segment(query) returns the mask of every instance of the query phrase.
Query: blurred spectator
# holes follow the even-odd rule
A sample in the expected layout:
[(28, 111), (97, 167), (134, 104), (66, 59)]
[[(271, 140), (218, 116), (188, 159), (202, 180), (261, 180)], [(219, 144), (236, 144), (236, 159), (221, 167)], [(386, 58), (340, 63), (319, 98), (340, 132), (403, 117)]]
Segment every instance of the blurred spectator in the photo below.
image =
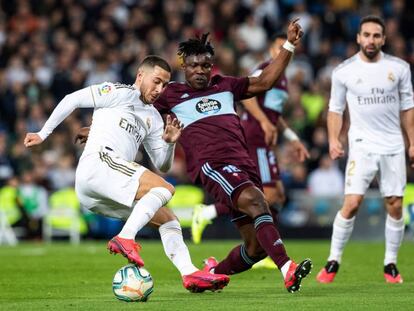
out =
[(28, 236), (31, 238), (42, 238), (42, 223), (43, 217), (47, 216), (48, 210), (48, 194), (45, 188), (36, 184), (35, 181), (33, 172), (31, 170), (27, 170), (22, 173), (22, 180), (19, 187), (19, 193), (22, 206), (26, 213), (28, 217)]
[(74, 160), (72, 154), (66, 154), (59, 158), (56, 167), (53, 167), (49, 170), (48, 177), (51, 183), (51, 188), (56, 190), (69, 187), (73, 187), (75, 183), (75, 165)]
[(247, 46), (250, 51), (264, 51), (267, 43), (266, 34), (265, 30), (259, 25), (257, 23), (253, 15), (252, 14), (247, 16), (245, 21), (239, 26), (238, 30), (238, 34)]
[(7, 144), (6, 135), (5, 131), (0, 131), (0, 187), (4, 185), (6, 181), (12, 177), (13, 177), (14, 173), (11, 163), (11, 159), (7, 152)]
[(332, 197), (341, 195), (343, 193), (344, 185), (344, 176), (339, 169), (331, 159), (328, 154), (324, 154), (320, 160), (320, 164), (318, 168), (313, 171), (309, 174), (308, 183), (308, 188), (310, 194), (317, 197), (320, 196), (332, 196)]

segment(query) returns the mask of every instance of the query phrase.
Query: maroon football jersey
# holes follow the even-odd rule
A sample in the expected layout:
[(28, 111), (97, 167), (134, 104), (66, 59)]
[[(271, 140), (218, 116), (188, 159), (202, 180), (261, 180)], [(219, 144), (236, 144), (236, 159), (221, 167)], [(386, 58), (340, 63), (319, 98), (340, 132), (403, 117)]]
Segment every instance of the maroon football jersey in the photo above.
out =
[[(276, 82), (272, 89), (257, 96), (258, 103), (260, 107), (271, 122), (276, 125), (279, 117), (283, 111), (284, 105), (287, 101), (288, 97), (287, 86), (287, 77), (283, 74)], [(248, 146), (266, 146), (264, 139), (264, 134), (259, 123), (249, 112), (245, 111), (241, 117), (241, 124), (244, 129)], [(267, 61), (258, 66), (258, 68), (253, 75), (257, 74), (262, 70), (271, 62)]]
[(245, 98), (249, 82), (247, 77), (239, 78), (215, 75), (206, 89), (200, 90), (193, 89), (185, 83), (171, 82), (154, 104), (161, 114), (172, 113), (184, 124), (184, 129), (179, 141), (185, 151), (188, 171), (190, 178), (195, 182), (199, 176), (203, 164), (207, 162), (240, 164), (256, 167), (249, 156), (243, 131), (235, 107), (235, 102)]

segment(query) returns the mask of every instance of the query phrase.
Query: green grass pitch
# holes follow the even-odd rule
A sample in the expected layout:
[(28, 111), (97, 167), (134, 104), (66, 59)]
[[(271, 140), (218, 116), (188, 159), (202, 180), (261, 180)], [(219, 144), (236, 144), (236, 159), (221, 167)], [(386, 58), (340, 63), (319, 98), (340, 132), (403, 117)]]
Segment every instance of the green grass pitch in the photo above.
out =
[[(304, 280), (301, 292), (290, 294), (284, 288), (279, 271), (262, 269), (249, 271), (231, 277), (231, 282), (222, 292), (195, 294), (187, 292), (183, 287), (178, 273), (164, 254), (161, 243), (157, 241), (143, 241), (142, 255), (155, 281), (154, 292), (147, 303), (129, 303), (118, 301), (112, 293), (111, 283), (114, 273), (127, 262), (121, 255), (112, 256), (107, 253), (105, 240), (100, 242), (85, 242), (78, 246), (62, 243), (54, 243), (49, 245), (38, 243), (21, 244), (16, 247), (0, 246), (0, 310), (193, 310), (335, 310), (414, 310), (414, 246), (412, 241), (405, 241), (400, 251), (398, 267), (404, 278), (404, 284), (388, 284), (384, 282), (382, 270), (384, 247), (383, 243), (351, 242), (346, 248), (342, 266), (334, 284), (318, 284), (315, 280), (316, 273), (324, 265), (329, 247), (329, 241), (285, 241), (290, 256), (298, 261), (306, 257), (311, 257), (314, 263), (313, 273)], [(208, 241), (199, 246), (189, 244), (194, 263), (200, 266), (203, 258), (213, 255), (222, 259), (237, 241)]]

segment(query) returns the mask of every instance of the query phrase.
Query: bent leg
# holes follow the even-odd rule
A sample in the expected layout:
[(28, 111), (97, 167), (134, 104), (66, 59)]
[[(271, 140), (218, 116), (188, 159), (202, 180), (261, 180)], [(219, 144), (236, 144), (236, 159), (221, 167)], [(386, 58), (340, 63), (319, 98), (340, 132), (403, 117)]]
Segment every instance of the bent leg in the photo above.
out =
[(272, 259), (279, 268), (281, 268), (290, 260), (286, 252), (283, 242), (270, 214), (269, 208), (262, 192), (256, 187), (252, 186), (244, 189), (240, 194), (237, 200), (237, 206), (240, 211), (251, 217), (254, 221), (254, 226), (256, 234), (256, 238), (264, 250)]
[(161, 177), (148, 170), (146, 170), (141, 176), (139, 180), (139, 186), (135, 197), (138, 201), (133, 208), (131, 214), (127, 220), (119, 235), (119, 237), (126, 239), (134, 239), (138, 231), (148, 223), (153, 218), (155, 214), (160, 208), (168, 203), (174, 193), (174, 187), (168, 183)]

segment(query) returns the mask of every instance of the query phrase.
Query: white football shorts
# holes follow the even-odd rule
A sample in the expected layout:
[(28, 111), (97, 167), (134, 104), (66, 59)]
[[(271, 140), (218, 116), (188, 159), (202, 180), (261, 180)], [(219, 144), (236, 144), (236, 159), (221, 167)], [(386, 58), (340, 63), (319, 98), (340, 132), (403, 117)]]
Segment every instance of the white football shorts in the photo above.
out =
[(106, 151), (92, 153), (82, 157), (79, 162), (76, 172), (76, 176), (75, 189), (82, 206), (95, 213), (110, 217), (127, 220), (131, 212), (137, 190), (139, 186), (139, 180), (142, 174), (145, 172), (146, 168), (134, 162), (130, 162), (122, 159), (112, 152)]
[(399, 153), (387, 155), (371, 153), (360, 150), (356, 150), (351, 148), (350, 151), (345, 174), (345, 194), (357, 194), (364, 195), (369, 187), (374, 177), (377, 177), (380, 191), (383, 197), (396, 196), (402, 197), (406, 186), (406, 174), (405, 151)]

